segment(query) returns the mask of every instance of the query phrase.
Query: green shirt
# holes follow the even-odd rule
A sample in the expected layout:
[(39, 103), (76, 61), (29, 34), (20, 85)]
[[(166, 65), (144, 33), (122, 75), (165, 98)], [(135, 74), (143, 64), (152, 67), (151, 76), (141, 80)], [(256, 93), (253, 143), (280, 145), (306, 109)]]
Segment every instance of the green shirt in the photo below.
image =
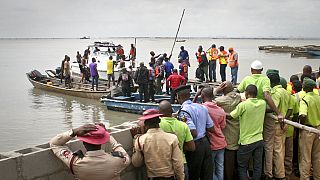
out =
[[(299, 113), (299, 108), (298, 104), (295, 93), (294, 95), (292, 95), (290, 96), (291, 100), (290, 101), (290, 105), (292, 108), (292, 113), (290, 117), (290, 119), (292, 119), (294, 115)], [(286, 136), (287, 137), (292, 137), (294, 134), (294, 127), (290, 125), (288, 125)]]
[(181, 121), (179, 121), (175, 118), (169, 117), (161, 117), (160, 127), (163, 131), (168, 133), (172, 133), (176, 135), (178, 139), (180, 148), (183, 154), (184, 159), (184, 163), (186, 163), (186, 160), (183, 151), (183, 146), (185, 142), (188, 142), (193, 140), (193, 137), (187, 124)]
[(250, 98), (245, 101), (240, 103), (236, 108), (235, 110), (230, 113), (230, 115), (234, 118), (238, 118), (239, 116), (240, 124), (240, 133), (239, 144), (241, 145), (245, 145), (254, 143), (258, 141), (263, 140), (263, 127), (265, 114), (266, 106), (266, 102), (263, 100), (255, 98)]
[(247, 86), (251, 84), (255, 85), (257, 87), (258, 91), (257, 98), (260, 99), (264, 99), (264, 92), (270, 92), (271, 87), (270, 86), (270, 79), (265, 76), (261, 74), (253, 74), (250, 76), (248, 76), (244, 78), (240, 84), (239, 83), (238, 89), (240, 92), (244, 92)]
[(300, 100), (300, 104), (299, 115), (306, 115), (307, 117), (306, 125), (310, 125), (315, 127), (320, 125), (320, 96), (315, 94), (314, 92), (308, 92), (302, 100)]
[(284, 117), (287, 113), (288, 109), (293, 109), (292, 104), (290, 104), (291, 100), (291, 96), (289, 92), (286, 90), (280, 85), (275, 85), (271, 90), (271, 97), (274, 102), (274, 103)]

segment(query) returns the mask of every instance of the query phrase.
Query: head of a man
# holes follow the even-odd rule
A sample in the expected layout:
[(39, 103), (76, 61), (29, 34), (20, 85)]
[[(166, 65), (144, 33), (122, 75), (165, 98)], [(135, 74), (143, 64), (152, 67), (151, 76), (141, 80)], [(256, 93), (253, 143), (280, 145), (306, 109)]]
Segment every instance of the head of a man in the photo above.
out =
[(257, 60), (255, 62), (254, 60), (251, 64), (251, 73), (254, 74), (261, 74), (263, 70), (263, 67), (261, 62)]
[(211, 48), (216, 48), (216, 45), (214, 44), (212, 44)]
[(91, 131), (81, 136), (76, 137), (81, 141), (83, 142), (83, 144), (87, 150), (88, 151), (92, 151), (99, 150), (101, 149), (101, 145), (106, 143), (110, 141), (110, 135), (106, 130), (105, 128), (99, 125), (95, 125), (97, 130)]
[(144, 67), (144, 62), (140, 62), (140, 67)]
[(183, 104), (186, 101), (190, 99), (191, 93), (190, 95), (191, 87), (190, 85), (183, 85), (181, 86), (180, 86), (176, 89), (177, 97), (179, 104)]
[(273, 87), (280, 84), (280, 80), (279, 71), (277, 70), (272, 69), (268, 69), (266, 73), (267, 77), (270, 79), (271, 87)]
[(137, 119), (141, 121), (142, 121), (146, 130), (153, 128), (159, 128), (159, 124), (161, 120), (160, 121), (160, 116), (164, 115), (162, 114), (160, 114), (158, 110), (154, 109), (149, 109), (151, 110), (146, 110), (140, 118)]
[(159, 104), (159, 109), (161, 115), (162, 113), (164, 117), (171, 117), (173, 112), (171, 103), (169, 101), (165, 100), (161, 101)]
[(231, 47), (228, 49), (229, 53), (232, 53), (234, 50), (235, 49)]
[(212, 101), (214, 98), (213, 92), (213, 88), (211, 87), (206, 87), (202, 89), (201, 93), (201, 97), (204, 103), (205, 102), (212, 102)]
[(310, 74), (311, 76), (312, 72), (312, 67), (309, 65), (305, 65), (303, 68), (303, 74)]
[(150, 51), (150, 55), (152, 56), (156, 56), (155, 55), (154, 51)]
[(177, 69), (173, 69), (173, 73), (178, 73), (178, 70)]
[(224, 46), (220, 46), (219, 49), (220, 51), (224, 51)]
[(113, 58), (113, 56), (109, 56), (109, 60), (112, 60)]
[(290, 78), (290, 82), (297, 81), (299, 81), (299, 77), (296, 75), (292, 75)]
[(184, 46), (182, 46), (180, 47), (181, 51), (184, 51)]
[(198, 52), (202, 52), (203, 50), (202, 46), (200, 45), (198, 48)]
[(92, 58), (92, 61), (93, 63), (97, 61), (96, 60), (95, 58)]
[(316, 82), (313, 80), (309, 78), (304, 78), (303, 83), (303, 90), (306, 92), (312, 92), (316, 85)]
[(251, 84), (250, 85), (249, 84), (245, 90), (245, 96), (247, 99), (250, 98), (256, 98), (257, 94), (257, 87), (255, 85)]

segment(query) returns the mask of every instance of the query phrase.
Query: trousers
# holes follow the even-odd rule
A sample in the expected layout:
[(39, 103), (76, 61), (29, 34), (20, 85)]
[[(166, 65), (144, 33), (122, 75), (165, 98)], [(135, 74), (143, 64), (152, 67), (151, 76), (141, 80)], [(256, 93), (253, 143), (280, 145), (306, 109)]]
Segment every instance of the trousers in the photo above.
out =
[(227, 64), (220, 64), (220, 72), (221, 80), (222, 82), (226, 81), (226, 70)]
[(280, 124), (276, 124), (275, 127), (274, 147), (273, 150), (273, 166), (274, 164), (273, 170), (274, 174), (272, 175), (276, 178), (285, 178), (284, 158), (285, 156), (285, 143), (286, 131), (281, 129)]
[(293, 158), (293, 137), (286, 137), (285, 144), (285, 160), (284, 158), (285, 172), (286, 178), (290, 178), (291, 175), (293, 171), (293, 162), (292, 164)]
[(264, 164), (264, 174), (269, 177), (272, 178), (273, 176), (272, 167), (273, 169), (273, 151), (275, 132), (275, 123), (274, 119), (270, 116), (272, 114), (268, 113), (265, 117), (263, 130), (264, 146), (265, 155)]
[(231, 150), (225, 149), (224, 158), (224, 176), (225, 180), (236, 180), (238, 179), (237, 166), (238, 166), (237, 161), (237, 151), (239, 150)]
[(216, 81), (216, 60), (210, 60), (209, 63), (209, 78), (211, 82), (213, 80)]

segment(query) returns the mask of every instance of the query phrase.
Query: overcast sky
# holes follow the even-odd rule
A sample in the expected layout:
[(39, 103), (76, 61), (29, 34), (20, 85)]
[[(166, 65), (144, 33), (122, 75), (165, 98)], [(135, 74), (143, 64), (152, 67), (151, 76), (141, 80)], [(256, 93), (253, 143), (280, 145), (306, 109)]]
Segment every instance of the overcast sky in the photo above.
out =
[(186, 10), (179, 35), (186, 37), (289, 37), (320, 38), (320, 0), (209, 0), (98, 0), (1, 0), (0, 15), (0, 37), (64, 37), (69, 38), (86, 36), (97, 37), (138, 37), (155, 36), (174, 37), (183, 8), (187, 9)]

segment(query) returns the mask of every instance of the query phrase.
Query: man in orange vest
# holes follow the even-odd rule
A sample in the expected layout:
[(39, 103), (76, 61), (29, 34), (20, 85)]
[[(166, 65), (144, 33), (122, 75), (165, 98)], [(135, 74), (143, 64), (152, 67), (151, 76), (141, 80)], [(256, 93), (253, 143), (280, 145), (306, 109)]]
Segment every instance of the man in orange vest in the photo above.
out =
[(219, 51), (220, 49), (220, 53), (218, 55), (220, 67), (220, 72), (221, 80), (222, 82), (226, 81), (226, 69), (228, 62), (227, 63), (228, 57), (228, 53), (224, 50), (224, 46), (220, 46)]
[(229, 66), (231, 69), (231, 78), (232, 78), (231, 80), (232, 84), (236, 85), (237, 83), (238, 65), (239, 67), (238, 58), (238, 52), (237, 54), (231, 46), (229, 49), (229, 53), (228, 62)]
[(216, 61), (218, 58), (218, 49), (217, 49), (215, 44), (213, 44), (207, 51), (209, 63), (209, 78), (211, 83), (212, 81), (213, 78), (214, 82), (216, 82)]

